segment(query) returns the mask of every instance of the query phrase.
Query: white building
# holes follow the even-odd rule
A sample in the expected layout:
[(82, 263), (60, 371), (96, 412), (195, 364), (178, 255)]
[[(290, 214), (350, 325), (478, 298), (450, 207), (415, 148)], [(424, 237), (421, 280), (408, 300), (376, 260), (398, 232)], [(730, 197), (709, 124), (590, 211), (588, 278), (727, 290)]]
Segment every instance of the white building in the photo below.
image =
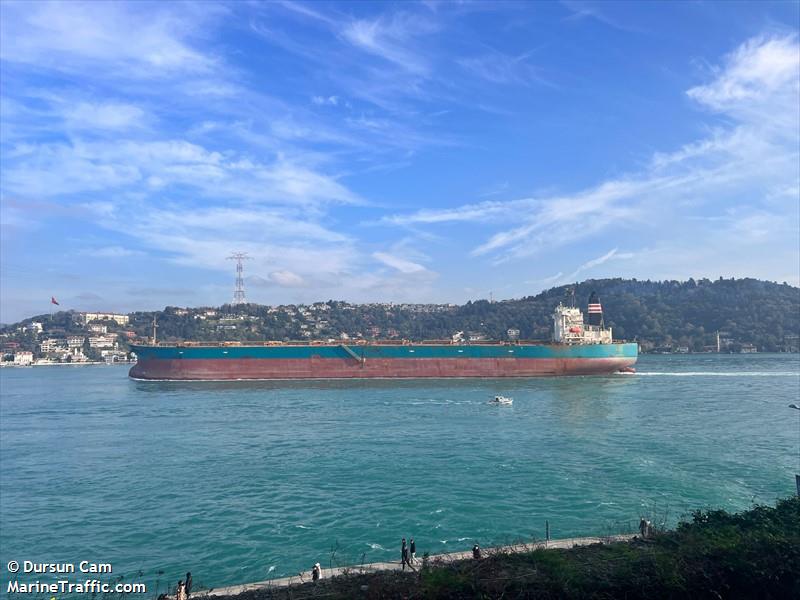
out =
[(118, 350), (101, 350), (101, 355), (103, 359), (107, 362), (115, 362), (119, 360), (124, 360), (126, 357), (126, 353)]
[(87, 326), (90, 332), (103, 334), (107, 333), (107, 327), (106, 325), (96, 324), (91, 324)]
[(81, 348), (83, 346), (85, 337), (81, 336), (67, 336), (67, 347), (71, 349), (77, 348)]
[(91, 348), (116, 348), (116, 344), (117, 344), (115, 335), (102, 335), (100, 336), (93, 336), (89, 337), (89, 344)]
[(88, 313), (81, 313), (85, 324), (87, 324), (95, 320), (110, 320), (114, 321), (120, 325), (127, 325), (129, 321), (128, 315), (113, 313)]
[(31, 365), (33, 362), (33, 353), (26, 351), (22, 351), (14, 354), (14, 361), (13, 361), (15, 365)]
[(87, 356), (83, 354), (83, 353), (80, 349), (76, 349), (72, 351), (71, 358), (72, 362), (86, 362), (89, 360)]
[(40, 351), (44, 354), (52, 353), (61, 348), (63, 348), (63, 340), (52, 338), (44, 340), (40, 343)]

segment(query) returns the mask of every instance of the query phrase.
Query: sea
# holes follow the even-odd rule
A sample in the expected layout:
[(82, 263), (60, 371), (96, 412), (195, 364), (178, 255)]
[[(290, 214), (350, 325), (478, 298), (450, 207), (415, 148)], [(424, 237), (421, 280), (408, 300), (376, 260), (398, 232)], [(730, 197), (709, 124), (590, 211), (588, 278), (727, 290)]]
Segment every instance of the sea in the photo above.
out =
[[(701, 355), (641, 355), (636, 374), (570, 378), (198, 383), (132, 381), (127, 376), (128, 366), (77, 366), (0, 369), (0, 594), (7, 596), (8, 561), (76, 564), (85, 561), (113, 564), (113, 578), (147, 583), (149, 598), (172, 587), (189, 570), (196, 587), (217, 587), (297, 574), (319, 561), (324, 567), (399, 559), (400, 539), (415, 537), (418, 556), (545, 538), (548, 524), (552, 539), (636, 531), (640, 517), (671, 527), (697, 509), (720, 508), (737, 511), (792, 495), (800, 465), (800, 412), (787, 406), (800, 401), (800, 358), (797, 354)], [(53, 581), (57, 575), (18, 575), (19, 581)], [(514, 398), (511, 407), (489, 404), (497, 394)]]

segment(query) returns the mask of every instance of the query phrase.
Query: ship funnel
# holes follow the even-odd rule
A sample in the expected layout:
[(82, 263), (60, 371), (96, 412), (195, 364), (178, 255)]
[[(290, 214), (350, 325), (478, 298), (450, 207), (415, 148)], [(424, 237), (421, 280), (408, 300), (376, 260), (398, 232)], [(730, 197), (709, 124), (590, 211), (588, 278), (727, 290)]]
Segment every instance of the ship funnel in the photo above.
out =
[(596, 292), (593, 291), (589, 297), (588, 306), (588, 325), (603, 326), (603, 321), (602, 306)]

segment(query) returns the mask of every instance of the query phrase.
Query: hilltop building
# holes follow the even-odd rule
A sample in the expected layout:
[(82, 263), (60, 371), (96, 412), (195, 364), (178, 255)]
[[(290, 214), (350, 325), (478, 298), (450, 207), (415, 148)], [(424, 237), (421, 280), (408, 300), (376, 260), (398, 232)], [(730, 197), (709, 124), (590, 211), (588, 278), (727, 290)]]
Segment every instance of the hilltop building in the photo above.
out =
[(85, 324), (89, 324), (91, 321), (100, 320), (111, 320), (122, 326), (128, 325), (129, 319), (128, 315), (113, 313), (93, 313), (88, 312), (80, 314)]

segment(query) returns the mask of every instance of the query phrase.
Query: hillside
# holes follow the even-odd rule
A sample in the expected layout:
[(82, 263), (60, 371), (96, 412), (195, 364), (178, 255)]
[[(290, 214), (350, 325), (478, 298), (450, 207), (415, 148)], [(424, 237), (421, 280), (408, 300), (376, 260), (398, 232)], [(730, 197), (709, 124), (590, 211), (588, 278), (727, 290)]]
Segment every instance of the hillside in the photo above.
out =
[[(615, 339), (637, 340), (644, 351), (691, 351), (716, 350), (718, 331), (723, 351), (797, 351), (800, 328), (800, 288), (752, 279), (687, 280), (658, 282), (618, 279), (601, 279), (553, 288), (532, 297), (494, 302), (481, 300), (459, 305), (417, 304), (351, 304), (337, 300), (308, 305), (284, 305), (276, 307), (252, 304), (214, 308), (166, 308), (162, 311), (130, 313), (130, 322), (123, 327), (112, 321), (105, 321), (109, 334), (120, 333), (119, 344), (123, 350), (129, 340), (145, 340), (151, 336), (153, 316), (158, 320), (158, 341), (234, 341), (356, 339), (447, 339), (462, 331), (467, 339), (508, 339), (508, 329), (519, 329), (521, 339), (550, 339), (552, 327), (550, 315), (558, 302), (569, 302), (571, 289), (575, 290), (576, 303), (585, 311), (589, 293), (597, 291), (603, 306), (606, 324), (613, 327)], [(35, 351), (42, 338), (64, 338), (85, 333), (87, 326), (76, 313), (62, 312), (28, 319), (0, 330), (7, 353), (9, 343)], [(41, 333), (29, 330), (33, 322), (41, 323)]]

